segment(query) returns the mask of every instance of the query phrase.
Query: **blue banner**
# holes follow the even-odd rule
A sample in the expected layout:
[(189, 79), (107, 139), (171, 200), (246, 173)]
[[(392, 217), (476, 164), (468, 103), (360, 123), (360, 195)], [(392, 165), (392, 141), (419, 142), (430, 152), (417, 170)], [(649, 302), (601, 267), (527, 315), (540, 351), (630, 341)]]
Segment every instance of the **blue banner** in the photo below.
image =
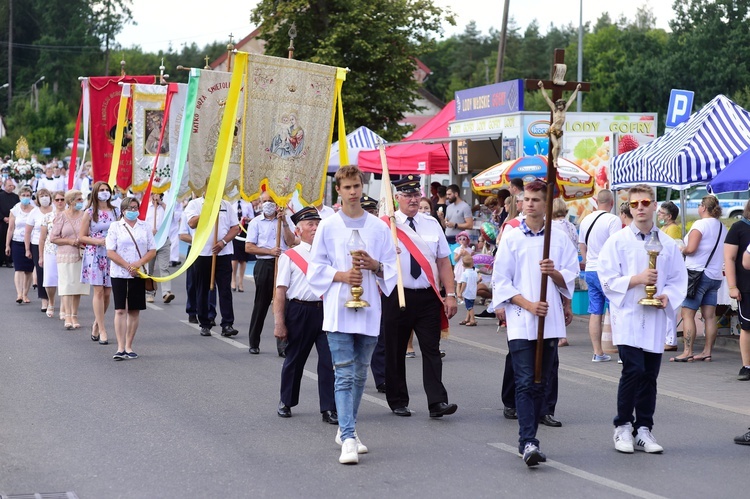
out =
[(490, 85), (463, 90), (455, 92), (456, 110), (456, 120), (471, 119), (517, 112), (523, 110), (523, 80), (518, 79)]

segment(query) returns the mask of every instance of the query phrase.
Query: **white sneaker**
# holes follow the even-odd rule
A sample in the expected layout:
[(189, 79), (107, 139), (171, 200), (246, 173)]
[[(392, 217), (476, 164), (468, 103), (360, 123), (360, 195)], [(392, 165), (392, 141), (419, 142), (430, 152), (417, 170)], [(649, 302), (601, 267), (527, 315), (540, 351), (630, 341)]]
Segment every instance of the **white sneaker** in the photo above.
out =
[(530, 467), (538, 465), (539, 463), (546, 462), (546, 456), (542, 453), (540, 451), (538, 447), (532, 443), (526, 443), (524, 449), (523, 453), (522, 458), (526, 464)]
[(354, 438), (350, 438), (343, 441), (341, 454), (338, 461), (342, 464), (358, 464), (357, 442)]
[[(368, 453), (368, 449), (360, 440), (355, 430), (355, 439), (357, 443), (357, 454), (364, 454)], [(341, 433), (341, 429), (339, 428), (336, 435), (335, 440), (336, 444), (342, 447)]]
[(650, 431), (647, 427), (638, 427), (635, 443), (635, 450), (643, 451), (647, 453), (661, 453), (664, 449), (656, 441)]
[(611, 361), (611, 356), (605, 353), (601, 355), (594, 354), (592, 360), (592, 362), (598, 363), (599, 362), (607, 362)]
[(628, 424), (616, 427), (614, 431), (614, 441), (616, 450), (623, 453), (634, 453), (634, 446), (632, 432), (632, 426), (629, 422)]

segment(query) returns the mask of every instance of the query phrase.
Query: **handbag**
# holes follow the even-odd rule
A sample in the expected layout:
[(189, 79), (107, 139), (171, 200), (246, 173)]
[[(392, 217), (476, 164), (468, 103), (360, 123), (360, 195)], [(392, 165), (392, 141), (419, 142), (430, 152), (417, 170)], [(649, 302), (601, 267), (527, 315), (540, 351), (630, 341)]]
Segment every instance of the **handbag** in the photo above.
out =
[[(146, 291), (152, 292), (156, 290), (156, 286), (155, 281), (150, 277), (145, 278), (141, 278), (144, 280), (144, 286)], [(131, 238), (134, 244), (136, 250), (140, 258), (142, 258), (142, 255), (140, 251), (137, 243), (130, 229), (126, 226), (126, 230)], [(144, 273), (147, 271), (144, 267)]]
[(688, 279), (686, 297), (691, 299), (695, 297), (698, 287), (704, 273), (705, 268), (708, 266), (718, 246), (723, 230), (723, 226), (720, 226), (719, 234), (715, 245), (704, 266), (704, 270), (694, 270), (688, 269)]

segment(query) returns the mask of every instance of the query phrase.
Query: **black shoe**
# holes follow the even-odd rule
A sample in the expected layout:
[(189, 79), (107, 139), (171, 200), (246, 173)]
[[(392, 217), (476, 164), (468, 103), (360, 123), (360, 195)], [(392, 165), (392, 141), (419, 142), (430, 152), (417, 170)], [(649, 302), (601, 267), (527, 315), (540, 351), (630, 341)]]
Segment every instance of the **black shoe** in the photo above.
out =
[(540, 421), (541, 425), (542, 424), (549, 427), (561, 427), (562, 423), (554, 418), (552, 415), (543, 415)]
[(171, 267), (176, 267), (180, 265), (180, 262), (176, 261), (171, 261), (170, 264)]
[(211, 319), (210, 321), (210, 325), (211, 327), (215, 327), (216, 325), (215, 319)]
[(750, 431), (749, 431), (744, 434), (736, 437), (735, 436), (734, 441), (735, 443), (741, 445), (750, 445)]
[(476, 318), (487, 318), (496, 319), (496, 314), (492, 313), (487, 310), (483, 311), (483, 312), (476, 314), (475, 315)]
[(238, 334), (238, 330), (234, 329), (231, 325), (227, 326), (223, 326), (222, 329), (221, 336), (228, 337), (230, 337)]
[(189, 315), (188, 322), (192, 324), (197, 324), (199, 323), (198, 319), (196, 315)]
[(385, 383), (381, 383), (376, 386), (378, 392), (381, 393), (386, 393), (386, 385)]
[(258, 347), (250, 347), (249, 349), (249, 353), (252, 354), (256, 355), (260, 353), (260, 351)]
[(200, 335), (203, 336), (211, 336), (211, 332), (210, 328), (205, 327), (201, 327)]
[(285, 418), (289, 418), (292, 416), (291, 409), (282, 402), (279, 402), (278, 408), (277, 409), (277, 413), (279, 417)]
[(278, 356), (282, 358), (286, 358), (286, 354), (285, 351), (278, 351)]
[(518, 419), (517, 412), (516, 408), (510, 407), (504, 407), (503, 412), (504, 417), (507, 419), (513, 420), (517, 420)]
[(439, 403), (435, 404), (429, 409), (430, 412), (429, 416), (432, 418), (439, 418), (445, 415), (450, 415), (455, 413), (457, 409), (457, 405), (444, 402)]
[(737, 379), (743, 381), (745, 381), (750, 380), (750, 369), (744, 366), (740, 369)]
[(326, 410), (321, 413), (322, 417), (322, 421), (329, 424), (336, 425), (338, 424), (338, 421), (337, 412), (335, 411)]
[(392, 410), (392, 411), (395, 415), (405, 417), (410, 417), (412, 413), (411, 412), (408, 408), (409, 407), (401, 407), (397, 408)]

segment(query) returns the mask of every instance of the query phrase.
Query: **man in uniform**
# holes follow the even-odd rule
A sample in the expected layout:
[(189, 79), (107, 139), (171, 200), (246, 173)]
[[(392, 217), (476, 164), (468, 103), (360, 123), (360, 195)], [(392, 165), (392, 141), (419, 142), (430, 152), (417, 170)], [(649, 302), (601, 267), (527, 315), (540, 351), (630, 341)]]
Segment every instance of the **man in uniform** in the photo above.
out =
[[(396, 197), (400, 206), (395, 215), (398, 230), (409, 237), (400, 240), (401, 253), (399, 257), (405, 289), (406, 308), (403, 312), (399, 307), (398, 293), (392, 292), (384, 301), (384, 325), (386, 349), (386, 398), (393, 413), (399, 416), (410, 416), (408, 388), (406, 382), (406, 349), (410, 334), (414, 330), (422, 354), (423, 372), (423, 383), (427, 398), (430, 417), (436, 418), (455, 413), (458, 405), (449, 403), (447, 393), (442, 381), (442, 362), (440, 350), (440, 337), (443, 312), (449, 318), (456, 314), (457, 306), (453, 275), (449, 258), (450, 250), (440, 225), (435, 218), (419, 212), (420, 190), (420, 176), (409, 175), (392, 183), (397, 189)], [(439, 293), (441, 283), (445, 288), (447, 298), (443, 301)]]
[(296, 227), (295, 232), (301, 241), (299, 245), (286, 251), (279, 258), (273, 309), (275, 321), (274, 336), (279, 340), (287, 342), (285, 358), (281, 374), (280, 400), (277, 411), (278, 416), (286, 418), (291, 417), (291, 408), (298, 404), (300, 387), (305, 365), (313, 346), (318, 350), (318, 365), (317, 369), (320, 410), (323, 421), (332, 424), (338, 424), (334, 395), (334, 375), (330, 351), (326, 335), (322, 328), (323, 322), (323, 303), (320, 297), (312, 292), (306, 278), (309, 262), (311, 245), (321, 217), (315, 207), (307, 206), (290, 217)]

